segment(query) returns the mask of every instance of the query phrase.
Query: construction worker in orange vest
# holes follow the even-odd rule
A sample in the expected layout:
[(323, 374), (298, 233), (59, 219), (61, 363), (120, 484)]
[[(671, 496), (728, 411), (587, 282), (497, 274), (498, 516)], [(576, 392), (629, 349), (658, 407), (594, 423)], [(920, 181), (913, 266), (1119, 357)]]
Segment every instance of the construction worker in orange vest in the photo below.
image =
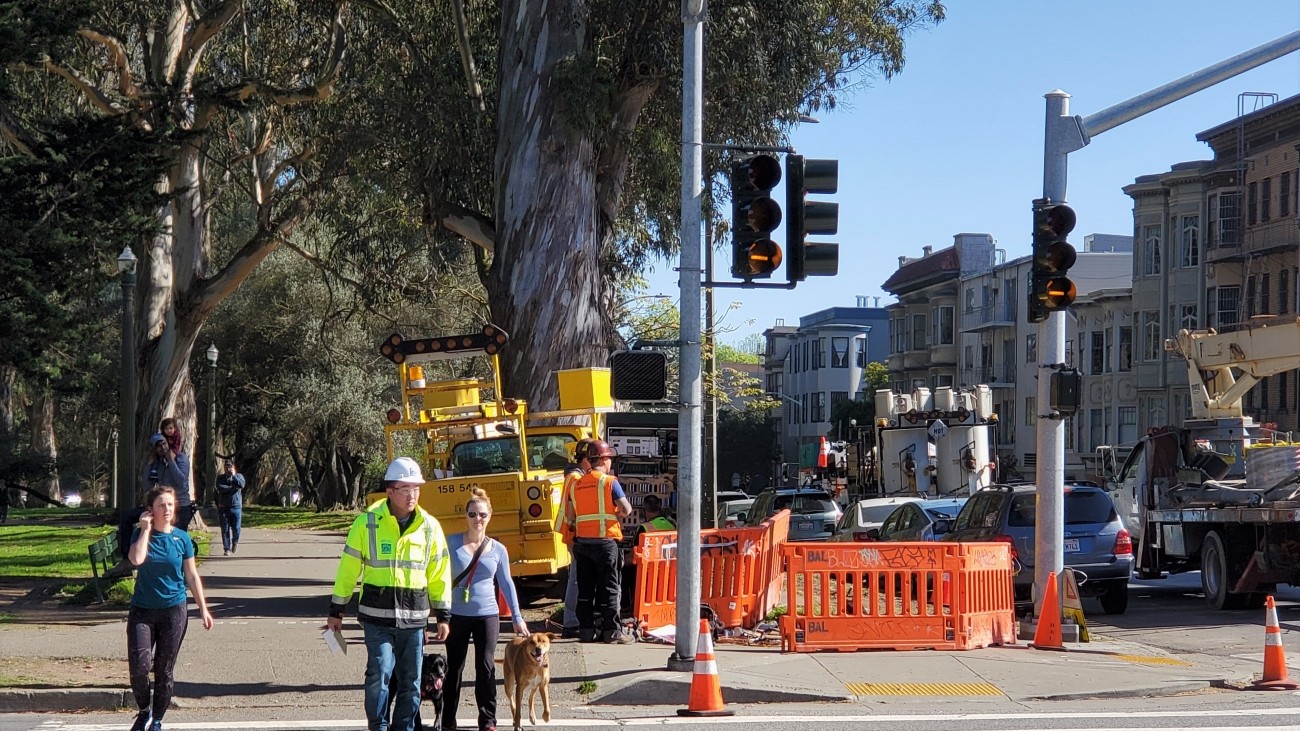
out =
[(578, 595), (577, 608), (580, 641), (625, 644), (634, 643), (635, 637), (623, 632), (619, 620), (621, 573), (621, 555), (620, 542), (623, 536), (619, 518), (632, 515), (632, 507), (617, 480), (609, 474), (616, 451), (604, 440), (593, 440), (588, 446), (587, 455), (592, 468), (570, 486), (563, 505), (563, 519), (566, 525), (565, 536), (572, 535), (573, 568), (577, 570)]

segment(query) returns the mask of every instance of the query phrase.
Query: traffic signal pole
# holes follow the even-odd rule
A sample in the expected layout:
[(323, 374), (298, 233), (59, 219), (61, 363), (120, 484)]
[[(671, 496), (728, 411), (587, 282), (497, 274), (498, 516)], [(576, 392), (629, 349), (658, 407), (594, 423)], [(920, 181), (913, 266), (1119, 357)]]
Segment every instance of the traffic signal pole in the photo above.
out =
[(702, 142), (702, 70), (705, 0), (682, 0), (682, 15), (684, 29), (681, 168), (681, 246), (679, 270), (680, 298), (680, 401), (678, 450), (677, 577), (675, 650), (666, 664), (669, 670), (688, 671), (693, 669), (700, 615), (701, 589), (701, 540), (701, 407), (701, 250)]
[[(1090, 143), (1092, 137), (1208, 87), (1300, 49), (1299, 30), (1086, 117), (1069, 117), (1069, 95), (1059, 89), (1046, 95), (1043, 197), (1053, 203), (1066, 202), (1068, 155)], [(1037, 607), (1049, 571), (1058, 572), (1063, 568), (1064, 450), (1064, 419), (1050, 413), (1050, 375), (1055, 365), (1064, 362), (1065, 316), (1064, 312), (1052, 312), (1039, 324), (1038, 343), (1040, 358), (1037, 397), (1037, 461), (1036, 480), (1038, 496), (1036, 514), (1034, 597)]]

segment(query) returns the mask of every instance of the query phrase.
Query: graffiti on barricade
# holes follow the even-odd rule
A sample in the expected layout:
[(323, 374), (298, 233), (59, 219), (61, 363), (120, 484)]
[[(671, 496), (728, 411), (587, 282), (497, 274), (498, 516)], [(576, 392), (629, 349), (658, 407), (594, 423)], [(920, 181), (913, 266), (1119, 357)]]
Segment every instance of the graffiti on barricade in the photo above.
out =
[(834, 569), (855, 570), (860, 569), (895, 568), (917, 569), (938, 567), (942, 561), (943, 553), (922, 545), (899, 544), (894, 546), (852, 549), (842, 548), (808, 549), (804, 555), (805, 565), (810, 569)]

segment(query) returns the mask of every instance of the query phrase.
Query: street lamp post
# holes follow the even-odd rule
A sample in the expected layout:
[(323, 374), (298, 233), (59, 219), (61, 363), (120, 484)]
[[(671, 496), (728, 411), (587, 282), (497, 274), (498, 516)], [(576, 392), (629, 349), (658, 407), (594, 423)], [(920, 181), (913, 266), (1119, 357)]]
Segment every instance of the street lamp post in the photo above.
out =
[(215, 344), (211, 344), (206, 352), (206, 357), (209, 364), (208, 375), (208, 404), (206, 424), (206, 445), (205, 456), (208, 467), (207, 473), (208, 479), (205, 488), (207, 495), (215, 496), (215, 485), (218, 474), (215, 449), (216, 395), (216, 368), (219, 352)]
[(135, 458), (137, 445), (135, 416), (136, 398), (133, 297), (135, 284), (135, 271), (137, 259), (128, 245), (117, 258), (118, 270), (121, 277), (122, 302), (121, 339), (121, 376), (119, 426), (120, 442), (123, 446), (117, 465), (116, 493), (114, 500), (119, 511), (126, 511), (135, 506), (136, 480)]

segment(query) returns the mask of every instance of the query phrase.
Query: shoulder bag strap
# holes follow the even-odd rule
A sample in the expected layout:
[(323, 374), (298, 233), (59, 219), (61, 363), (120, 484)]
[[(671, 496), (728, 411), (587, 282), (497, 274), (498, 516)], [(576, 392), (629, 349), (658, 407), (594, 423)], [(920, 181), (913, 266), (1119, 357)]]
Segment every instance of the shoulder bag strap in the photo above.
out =
[(468, 582), (467, 577), (471, 576), (476, 568), (485, 547), (490, 540), (485, 536), (483, 540), (473, 555), (471, 562), (468, 567), (457, 575), (453, 580), (453, 585), (461, 584), (462, 580), (466, 580), (465, 586), (468, 586)]

